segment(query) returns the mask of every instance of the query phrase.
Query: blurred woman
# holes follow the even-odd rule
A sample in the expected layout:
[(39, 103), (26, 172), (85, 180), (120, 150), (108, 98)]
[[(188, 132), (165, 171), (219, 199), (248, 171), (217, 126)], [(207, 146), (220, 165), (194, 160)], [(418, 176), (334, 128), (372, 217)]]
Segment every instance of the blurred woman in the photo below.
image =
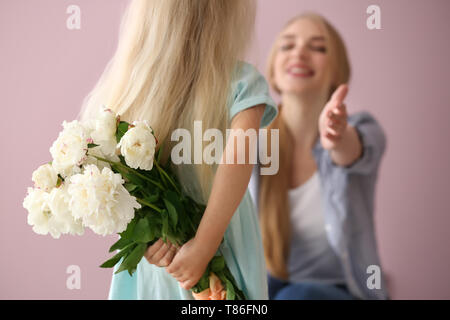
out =
[(385, 149), (386, 140), (382, 129), (374, 118), (366, 111), (347, 116), (345, 101), (350, 77), (350, 67), (344, 43), (335, 29), (321, 16), (314, 14), (304, 14), (291, 19), (278, 36), (272, 48), (268, 61), (268, 82), (280, 96), (279, 115), (267, 129), (279, 129), (279, 172), (275, 175), (259, 175), (259, 166), (255, 166), (250, 185), (250, 189), (259, 210), (266, 263), (269, 273), (269, 298), (276, 299), (386, 299), (387, 294), (376, 246), (373, 214), (374, 210), (374, 194), (379, 164)]

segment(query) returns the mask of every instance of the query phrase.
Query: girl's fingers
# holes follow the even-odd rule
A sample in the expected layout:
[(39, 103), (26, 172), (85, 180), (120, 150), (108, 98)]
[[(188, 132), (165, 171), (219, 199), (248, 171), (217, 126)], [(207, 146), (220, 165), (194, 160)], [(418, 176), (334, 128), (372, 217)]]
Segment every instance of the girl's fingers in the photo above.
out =
[(160, 239), (157, 241), (152, 245), (148, 247), (146, 251), (145, 256), (148, 259), (152, 259), (153, 255), (164, 245), (164, 242), (161, 240), (163, 239)]
[(193, 284), (191, 280), (186, 280), (182, 282), (180, 282), (181, 287), (185, 289), (186, 290), (188, 290), (192, 288), (193, 286)]
[(176, 253), (176, 248), (172, 245), (170, 245), (168, 250), (164, 256), (163, 256), (159, 262), (158, 266), (163, 267), (165, 267), (169, 265), (172, 261)]
[(188, 279), (189, 278), (184, 275), (180, 273), (181, 274), (175, 275), (171, 274), (177, 281), (181, 283), (187, 281)]
[(170, 274), (175, 277), (179, 275), (180, 273), (179, 266), (175, 263), (171, 263), (167, 268), (166, 266), (166, 271)]
[(167, 253), (168, 252), (170, 247), (169, 245), (164, 243), (155, 254), (151, 257), (152, 261), (156, 261), (153, 263), (158, 264), (159, 264), (162, 259)]

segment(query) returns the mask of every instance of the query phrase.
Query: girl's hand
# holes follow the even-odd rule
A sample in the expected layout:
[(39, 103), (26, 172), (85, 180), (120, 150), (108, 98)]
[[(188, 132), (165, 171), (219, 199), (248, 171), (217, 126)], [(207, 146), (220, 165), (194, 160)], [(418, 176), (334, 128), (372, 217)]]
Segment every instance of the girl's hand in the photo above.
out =
[(157, 266), (162, 267), (167, 267), (172, 261), (177, 251), (177, 247), (171, 243), (165, 243), (161, 238), (152, 245), (148, 247), (144, 255), (148, 262)]
[(344, 134), (347, 129), (347, 114), (346, 107), (343, 103), (348, 91), (348, 86), (345, 84), (339, 86), (333, 94), (331, 98), (324, 108), (319, 118), (319, 129), (321, 142), (324, 149), (329, 150), (335, 149), (340, 143)]
[(212, 257), (205, 249), (205, 244), (200, 244), (193, 238), (187, 242), (180, 248), (172, 262), (166, 269), (167, 272), (173, 276), (176, 280), (180, 282), (181, 287), (187, 290), (191, 289), (199, 281)]

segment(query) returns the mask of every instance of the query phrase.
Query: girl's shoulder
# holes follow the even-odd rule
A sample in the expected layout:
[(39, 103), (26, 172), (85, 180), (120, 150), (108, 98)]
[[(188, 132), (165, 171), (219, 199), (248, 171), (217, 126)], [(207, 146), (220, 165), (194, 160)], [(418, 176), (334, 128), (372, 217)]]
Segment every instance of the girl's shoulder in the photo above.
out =
[(231, 85), (232, 94), (230, 106), (230, 118), (232, 118), (239, 112), (245, 109), (261, 104), (266, 104), (266, 109), (261, 124), (261, 128), (269, 125), (279, 112), (276, 104), (271, 97), (268, 84), (266, 80), (256, 67), (251, 64), (244, 61), (238, 61)]
[[(247, 62), (243, 61), (238, 61), (235, 68), (232, 81), (232, 88), (234, 93), (238, 94), (253, 93), (257, 92), (256, 88), (263, 92), (268, 91), (268, 85), (266, 80), (264, 77), (255, 66)], [(244, 90), (250, 88), (252, 91)]]

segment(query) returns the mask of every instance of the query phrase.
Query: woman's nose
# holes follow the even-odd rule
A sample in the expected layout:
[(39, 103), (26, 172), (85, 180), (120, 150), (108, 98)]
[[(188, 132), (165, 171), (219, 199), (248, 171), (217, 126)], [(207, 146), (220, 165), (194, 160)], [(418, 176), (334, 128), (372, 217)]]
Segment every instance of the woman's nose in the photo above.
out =
[(309, 56), (309, 54), (307, 46), (303, 44), (300, 44), (296, 46), (293, 51), (292, 51), (296, 58), (298, 58), (302, 60), (307, 60)]

